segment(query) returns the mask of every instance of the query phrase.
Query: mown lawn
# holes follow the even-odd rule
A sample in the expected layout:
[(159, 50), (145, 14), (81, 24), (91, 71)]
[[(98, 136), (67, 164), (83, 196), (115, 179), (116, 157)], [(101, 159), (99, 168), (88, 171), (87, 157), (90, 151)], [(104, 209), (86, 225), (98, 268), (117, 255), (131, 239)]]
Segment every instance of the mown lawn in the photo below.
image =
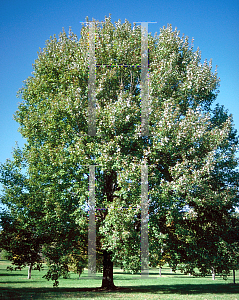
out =
[[(0, 299), (56, 299), (60, 300), (67, 299), (124, 299), (135, 299), (139, 300), (150, 299), (186, 299), (198, 299), (209, 300), (214, 299), (235, 300), (239, 300), (239, 284), (232, 285), (232, 276), (228, 277), (227, 282), (220, 277), (216, 277), (214, 282), (210, 276), (203, 278), (196, 278), (184, 275), (177, 271), (177, 273), (170, 273), (170, 269), (165, 266), (162, 270), (162, 277), (158, 277), (158, 269), (150, 269), (150, 274), (148, 279), (141, 279), (139, 275), (124, 274), (119, 268), (115, 268), (114, 273), (114, 284), (120, 288), (115, 291), (104, 291), (100, 289), (101, 284), (102, 274), (97, 274), (95, 279), (89, 278), (86, 271), (82, 274), (80, 280), (77, 274), (71, 273), (69, 279), (60, 279), (60, 286), (54, 289), (51, 282), (41, 278), (46, 272), (46, 268), (42, 271), (33, 271), (31, 280), (27, 280), (27, 268), (16, 271), (7, 271), (6, 268), (10, 263), (4, 260), (0, 260)], [(239, 279), (239, 272), (236, 273), (236, 283)]]

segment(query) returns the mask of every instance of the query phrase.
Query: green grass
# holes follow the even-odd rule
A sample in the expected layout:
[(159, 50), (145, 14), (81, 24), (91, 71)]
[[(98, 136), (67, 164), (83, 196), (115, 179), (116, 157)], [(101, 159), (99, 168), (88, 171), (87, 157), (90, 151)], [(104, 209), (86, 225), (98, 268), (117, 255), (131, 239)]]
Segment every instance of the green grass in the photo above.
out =
[[(148, 279), (141, 279), (139, 275), (124, 274), (119, 268), (115, 268), (114, 273), (114, 281), (115, 285), (122, 288), (115, 291), (102, 291), (100, 288), (101, 284), (102, 274), (97, 274), (95, 279), (89, 278), (86, 271), (82, 274), (80, 280), (77, 274), (71, 273), (70, 279), (60, 279), (60, 285), (56, 288), (52, 288), (52, 282), (41, 278), (46, 272), (46, 268), (42, 271), (33, 271), (31, 280), (27, 280), (27, 268), (16, 271), (7, 271), (6, 268), (10, 263), (4, 260), (0, 260), (0, 299), (55, 299), (59, 300), (68, 299), (102, 299), (106, 300), (111, 299), (135, 299), (139, 300), (152, 299), (197, 299), (210, 300), (212, 299), (239, 300), (239, 284), (232, 285), (232, 276), (228, 277), (227, 282), (220, 277), (216, 277), (214, 282), (210, 276), (203, 278), (196, 278), (184, 275), (177, 271), (177, 273), (170, 273), (170, 269), (167, 267), (162, 268), (162, 277), (158, 277), (158, 269), (150, 269), (150, 274)], [(239, 276), (239, 272), (236, 273), (236, 283)]]

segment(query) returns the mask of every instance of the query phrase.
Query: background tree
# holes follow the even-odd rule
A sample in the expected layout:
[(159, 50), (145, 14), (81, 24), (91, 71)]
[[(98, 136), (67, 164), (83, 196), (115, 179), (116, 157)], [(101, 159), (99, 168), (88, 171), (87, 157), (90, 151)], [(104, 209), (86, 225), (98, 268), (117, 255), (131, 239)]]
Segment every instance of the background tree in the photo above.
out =
[[(26, 223), (22, 224), (19, 220), (15, 220), (10, 216), (6, 214), (1, 214), (1, 222), (2, 230), (0, 236), (0, 241), (2, 249), (7, 250), (5, 258), (13, 262), (11, 263), (16, 266), (15, 269), (19, 268), (20, 269), (26, 266), (29, 266), (28, 273), (28, 279), (31, 279), (31, 272), (33, 268), (40, 270), (41, 268), (42, 259), (40, 255), (41, 247), (41, 243), (40, 239), (36, 235), (31, 227), (26, 225)], [(13, 267), (8, 267), (8, 269), (13, 270)]]
[(14, 152), (14, 159), (11, 163), (9, 159), (5, 164), (0, 166), (0, 181), (4, 186), (3, 194), (1, 197), (1, 202), (6, 205), (8, 209), (2, 212), (0, 218), (0, 224), (1, 228), (0, 237), (0, 242), (1, 248), (7, 251), (6, 258), (11, 261), (18, 269), (29, 265), (28, 276), (30, 280), (32, 268), (40, 270), (42, 260), (41, 255), (41, 250), (44, 240), (44, 236), (39, 233), (38, 226), (36, 220), (40, 220), (43, 214), (40, 208), (41, 203), (38, 201), (37, 197), (31, 189), (27, 176), (23, 174), (25, 164), (22, 159), (22, 153), (20, 149), (16, 148)]
[[(57, 280), (62, 273), (61, 269), (68, 271), (68, 267), (62, 259), (67, 254), (71, 253), (78, 242), (83, 243), (86, 249), (88, 220), (86, 206), (88, 198), (88, 187), (89, 165), (96, 165), (96, 192), (97, 206), (105, 210), (96, 210), (97, 252), (103, 260), (103, 271), (108, 270), (110, 276), (103, 276), (102, 287), (114, 288), (113, 277), (113, 261), (122, 262), (125, 268), (137, 272), (140, 268), (140, 196), (141, 164), (145, 162), (149, 168), (149, 241), (150, 259), (153, 263), (162, 248), (156, 246), (156, 242), (168, 245), (165, 253), (170, 252), (174, 265), (182, 262), (184, 258), (180, 253), (180, 247), (173, 247), (173, 244), (180, 245), (182, 213), (188, 206), (196, 209), (200, 206), (202, 211), (209, 206), (208, 201), (221, 203), (228, 213), (238, 202), (238, 185), (235, 181), (239, 174), (233, 170), (237, 164), (235, 156), (237, 140), (229, 137), (232, 133), (232, 118), (227, 116), (221, 119), (216, 111), (212, 111), (211, 106), (216, 97), (219, 83), (217, 73), (213, 73), (211, 61), (202, 65), (199, 49), (195, 53), (189, 45), (187, 37), (180, 37), (177, 30), (173, 31), (171, 25), (161, 30), (159, 35), (152, 37), (149, 33), (149, 126), (150, 136), (141, 137), (141, 112), (139, 83), (141, 70), (136, 65), (141, 63), (141, 26), (132, 26), (127, 20), (122, 25), (120, 20), (114, 26), (108, 17), (102, 25), (96, 24), (95, 53), (97, 66), (96, 79), (96, 136), (88, 136), (87, 118), (88, 110), (88, 26), (82, 27), (80, 40), (70, 29), (69, 36), (64, 32), (46, 42), (46, 47), (39, 53), (34, 65), (33, 75), (28, 78), (20, 92), (23, 101), (19, 106), (15, 118), (20, 125), (20, 131), (27, 143), (23, 151), (28, 164), (28, 173), (30, 182), (41, 195), (42, 210), (44, 214), (44, 221), (54, 237), (46, 246), (45, 254), (51, 262), (47, 277)], [(226, 146), (231, 155), (231, 163), (226, 164), (228, 173), (218, 177), (225, 188), (216, 197), (210, 183), (215, 179), (215, 173), (223, 171), (222, 153)], [(228, 205), (224, 205), (225, 200), (221, 196), (226, 194), (233, 195), (229, 197)], [(112, 64), (131, 65), (131, 67), (107, 67)], [(221, 223), (214, 219), (215, 225), (226, 226), (224, 217)], [(235, 176), (227, 183), (231, 170)], [(189, 226), (185, 221), (185, 230)]]

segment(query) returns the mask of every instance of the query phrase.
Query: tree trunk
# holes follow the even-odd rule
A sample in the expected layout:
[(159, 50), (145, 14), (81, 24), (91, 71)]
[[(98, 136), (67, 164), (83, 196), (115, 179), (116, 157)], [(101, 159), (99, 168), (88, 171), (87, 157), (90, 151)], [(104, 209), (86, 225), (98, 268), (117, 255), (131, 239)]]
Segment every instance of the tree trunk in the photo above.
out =
[(233, 270), (233, 284), (235, 284), (235, 270)]
[(161, 267), (159, 267), (159, 275), (161, 278)]
[(111, 260), (111, 253), (104, 250), (103, 253), (104, 258), (103, 261), (103, 271), (102, 288), (111, 289), (115, 289), (115, 286), (113, 282), (113, 263)]
[(31, 279), (31, 277), (32, 265), (30, 262), (28, 270), (28, 279)]
[(215, 280), (215, 271), (213, 266), (212, 269), (212, 280)]

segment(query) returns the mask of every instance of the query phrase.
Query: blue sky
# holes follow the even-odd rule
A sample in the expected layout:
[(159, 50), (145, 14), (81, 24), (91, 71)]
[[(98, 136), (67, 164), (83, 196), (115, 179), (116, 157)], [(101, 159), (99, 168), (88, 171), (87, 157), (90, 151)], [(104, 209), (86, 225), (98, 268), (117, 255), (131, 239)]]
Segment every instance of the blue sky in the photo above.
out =
[(216, 101), (223, 105), (233, 114), (235, 126), (239, 131), (239, 38), (239, 1), (224, 0), (192, 1), (188, 0), (174, 1), (111, 1), (107, 0), (103, 1), (78, 1), (72, 0), (64, 1), (48, 0), (34, 1), (23, 0), (19, 1), (1, 1), (0, 20), (0, 101), (1, 114), (0, 123), (0, 139), (1, 143), (0, 162), (5, 162), (6, 158), (11, 158), (11, 153), (16, 141), (22, 146), (24, 142), (17, 130), (19, 125), (13, 120), (13, 115), (17, 108), (20, 99), (16, 98), (16, 93), (22, 86), (24, 81), (32, 72), (32, 65), (37, 57), (37, 51), (45, 46), (45, 42), (50, 36), (57, 35), (62, 31), (63, 26), (67, 32), (70, 25), (74, 33), (80, 36), (81, 25), (80, 21), (85, 21), (86, 16), (101, 21), (111, 13), (112, 22), (126, 19), (130, 22), (139, 21), (154, 21), (158, 24), (149, 24), (149, 31), (152, 35), (165, 25), (172, 24), (173, 28), (177, 27), (181, 34), (187, 35), (190, 41), (194, 37), (194, 49), (200, 48), (202, 55), (202, 62), (206, 59), (213, 61), (213, 72), (218, 64), (218, 75), (221, 79), (220, 93)]

